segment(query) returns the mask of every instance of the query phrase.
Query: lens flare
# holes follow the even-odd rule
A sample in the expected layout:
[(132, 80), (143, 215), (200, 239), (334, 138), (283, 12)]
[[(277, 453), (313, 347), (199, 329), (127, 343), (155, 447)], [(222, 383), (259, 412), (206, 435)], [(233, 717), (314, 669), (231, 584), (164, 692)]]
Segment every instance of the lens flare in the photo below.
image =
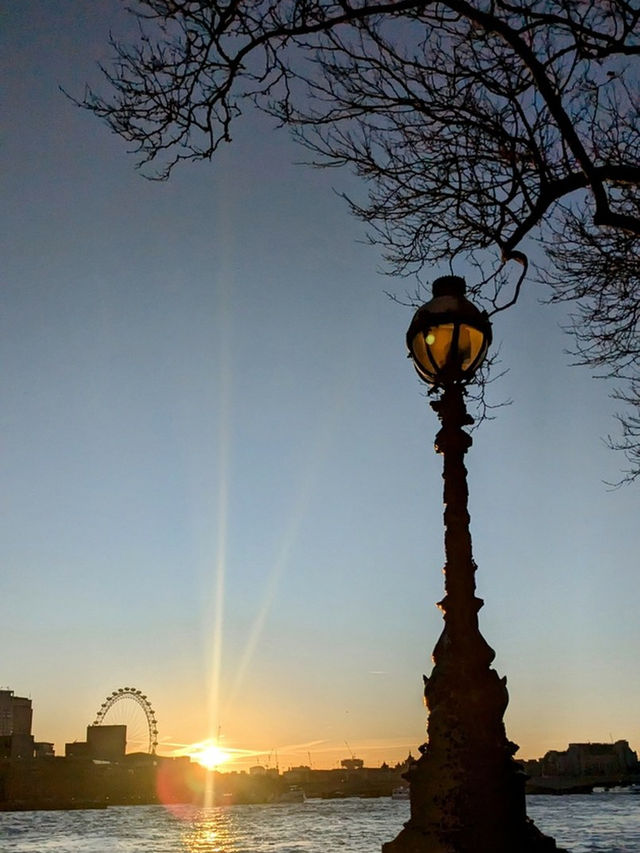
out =
[(203, 743), (194, 745), (194, 748), (186, 753), (191, 759), (209, 770), (215, 769), (219, 766), (229, 761), (233, 758), (232, 754), (219, 747), (216, 743)]

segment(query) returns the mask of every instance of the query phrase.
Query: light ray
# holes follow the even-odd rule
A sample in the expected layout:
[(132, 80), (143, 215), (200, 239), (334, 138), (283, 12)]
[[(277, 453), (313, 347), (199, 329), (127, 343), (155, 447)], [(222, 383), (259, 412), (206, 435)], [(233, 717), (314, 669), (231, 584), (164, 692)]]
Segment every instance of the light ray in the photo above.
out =
[[(340, 415), (348, 396), (349, 390), (355, 383), (365, 366), (357, 361), (362, 355), (355, 342), (361, 339), (357, 333), (352, 336), (353, 342), (345, 358), (343, 372), (335, 390), (334, 406), (324, 408), (325, 416), (319, 424), (315, 439), (306, 457), (307, 463), (300, 480), (293, 511), (285, 530), (277, 557), (267, 577), (264, 594), (247, 639), (243, 652), (236, 670), (236, 674), (225, 704), (231, 707), (241, 687), (262, 634), (267, 617), (275, 599), (280, 581), (287, 569), (291, 552), (296, 542), (300, 526), (307, 512), (309, 504), (321, 465), (327, 458)], [(359, 326), (368, 329), (371, 307), (359, 316)]]
[(277, 560), (269, 573), (264, 594), (260, 608), (254, 620), (236, 671), (236, 675), (232, 685), (228, 699), (228, 704), (232, 706), (246, 674), (263, 630), (265, 622), (274, 600), (280, 580), (288, 564), (290, 553), (295, 541), (298, 528), (304, 514), (303, 501), (300, 501), (297, 511), (290, 523), (282, 542)]
[[(229, 282), (225, 279), (219, 282), (218, 292), (219, 304), (217, 336), (219, 348), (218, 360), (219, 414), (218, 436), (216, 549), (212, 636), (210, 648), (210, 665), (207, 702), (207, 722), (208, 742), (218, 745), (220, 734), (220, 700), (225, 609), (225, 587), (227, 554), (229, 461), (231, 450), (231, 389), (232, 377), (230, 361), (230, 314), (228, 308)], [(206, 776), (204, 796), (205, 808), (214, 804), (213, 774), (209, 771)]]

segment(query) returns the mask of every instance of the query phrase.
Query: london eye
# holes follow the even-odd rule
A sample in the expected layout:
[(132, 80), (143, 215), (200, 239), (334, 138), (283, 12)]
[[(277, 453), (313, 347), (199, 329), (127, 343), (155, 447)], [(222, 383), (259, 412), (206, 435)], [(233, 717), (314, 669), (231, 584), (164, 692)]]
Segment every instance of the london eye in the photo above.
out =
[(146, 751), (150, 754), (155, 754), (158, 743), (158, 733), (156, 716), (148, 698), (141, 690), (133, 687), (126, 687), (115, 690), (107, 696), (97, 712), (93, 725), (125, 725), (127, 729), (127, 751)]

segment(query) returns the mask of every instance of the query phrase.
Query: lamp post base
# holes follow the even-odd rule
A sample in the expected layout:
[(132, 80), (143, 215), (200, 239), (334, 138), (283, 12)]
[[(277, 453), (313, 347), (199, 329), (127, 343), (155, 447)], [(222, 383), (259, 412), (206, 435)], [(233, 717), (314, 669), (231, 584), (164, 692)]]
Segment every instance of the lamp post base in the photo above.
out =
[[(411, 817), (397, 837), (382, 846), (383, 853), (563, 853), (552, 838), (543, 835), (526, 815), (525, 784), (527, 777), (513, 757), (517, 747), (506, 738), (502, 724), (490, 726), (486, 715), (482, 713), (482, 702), (470, 702), (475, 709), (459, 705), (460, 696), (449, 695), (447, 705), (454, 701), (461, 713), (454, 722), (447, 709), (436, 705), (432, 712), (433, 741), (421, 748), (422, 756), (411, 765), (406, 775), (410, 785)], [(487, 680), (504, 689), (504, 683), (493, 670), (488, 670)], [(444, 723), (450, 730), (446, 736), (437, 723)], [(471, 717), (474, 712), (476, 716), (474, 728)], [(439, 719), (443, 711), (448, 720)]]
[[(419, 830), (408, 825), (401, 832), (395, 840), (383, 844), (381, 853), (492, 853), (497, 852), (497, 848), (482, 846), (475, 841), (471, 847), (465, 846), (460, 846), (456, 841), (444, 839), (436, 833)], [(506, 853), (567, 853), (567, 851), (557, 847), (554, 840), (544, 835), (530, 821), (530, 827), (525, 826), (521, 839), (513, 842), (508, 848), (504, 848)]]

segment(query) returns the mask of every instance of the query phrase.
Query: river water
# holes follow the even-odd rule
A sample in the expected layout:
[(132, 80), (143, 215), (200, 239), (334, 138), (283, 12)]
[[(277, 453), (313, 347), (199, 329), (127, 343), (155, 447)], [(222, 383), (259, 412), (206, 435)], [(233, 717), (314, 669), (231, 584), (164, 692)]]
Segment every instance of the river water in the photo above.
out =
[[(408, 802), (380, 799), (309, 800), (305, 803), (239, 806), (200, 809), (185, 806), (166, 808), (162, 806), (113, 807), (103, 810), (0, 813), (0, 852), (5, 853), (335, 853), (379, 853), (382, 842), (392, 840), (409, 816)], [(640, 853), (640, 794), (610, 792), (559, 797), (545, 796), (528, 796), (528, 812), (539, 828), (572, 853)]]

